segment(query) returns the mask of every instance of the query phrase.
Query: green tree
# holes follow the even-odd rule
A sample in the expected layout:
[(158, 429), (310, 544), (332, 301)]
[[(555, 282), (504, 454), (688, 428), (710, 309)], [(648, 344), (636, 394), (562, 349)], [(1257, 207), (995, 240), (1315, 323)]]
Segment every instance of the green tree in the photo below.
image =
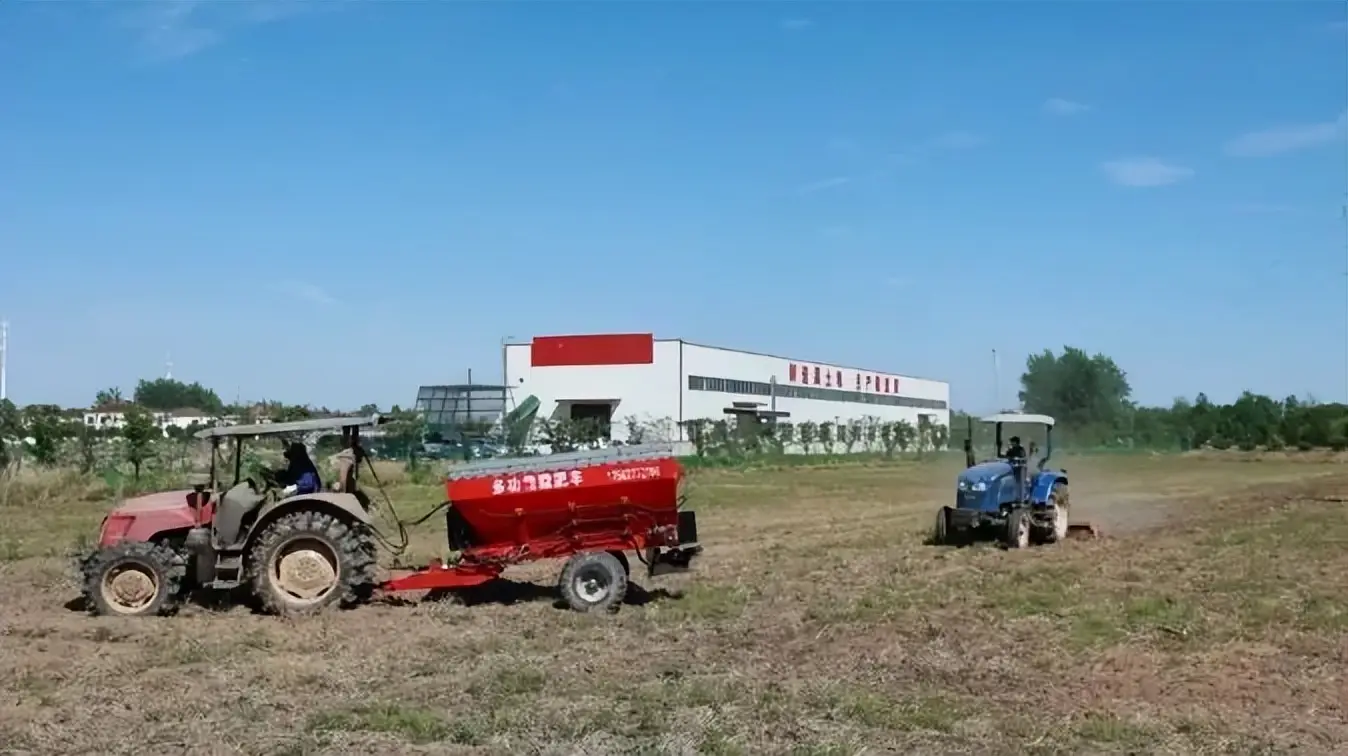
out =
[(120, 404), (124, 401), (121, 389), (117, 387), (114, 387), (97, 392), (94, 405), (99, 406)]
[(918, 428), (911, 423), (905, 420), (900, 420), (889, 424), (892, 428), (892, 434), (895, 444), (900, 452), (906, 452), (913, 448), (918, 438)]
[(801, 444), (805, 454), (809, 454), (813, 453), (813, 444), (817, 437), (819, 424), (808, 420), (797, 424), (797, 436)]
[(196, 408), (211, 414), (222, 414), (224, 404), (214, 390), (209, 389), (196, 382), (189, 384), (170, 378), (159, 378), (152, 380), (139, 380), (133, 395), (135, 403), (152, 410), (165, 411), (182, 408)]
[(1050, 350), (1028, 357), (1021, 379), (1020, 402), (1027, 412), (1050, 414), (1062, 425), (1074, 429), (1098, 443), (1112, 441), (1126, 425), (1129, 414), (1131, 389), (1124, 371), (1110, 358), (1102, 354), (1091, 356), (1076, 347), (1064, 347), (1062, 355), (1054, 355)]
[(97, 431), (94, 427), (81, 423), (76, 434), (79, 444), (79, 463), (80, 471), (87, 474), (94, 469), (97, 459), (96, 453), (98, 437)]
[(398, 449), (400, 454), (412, 457), (419, 451), (427, 433), (427, 424), (423, 414), (415, 411), (399, 411), (391, 413), (389, 421), (384, 427), (387, 439)]
[(0, 399), (0, 476), (5, 475), (11, 466), (19, 461), (19, 454), (18, 450), (22, 448), (23, 440), (25, 435), (21, 413), (15, 405), (8, 399)]
[(863, 422), (857, 419), (847, 421), (845, 425), (840, 426), (839, 433), (844, 444), (845, 453), (850, 455), (853, 451), (857, 444), (861, 442), (863, 438)]
[(140, 406), (132, 406), (125, 414), (124, 424), (121, 430), (121, 435), (125, 439), (127, 460), (132, 464), (134, 480), (139, 481), (143, 463), (147, 460), (152, 449), (153, 442), (164, 435), (156, 426), (150, 413)]
[(313, 411), (307, 406), (295, 405), (286, 405), (278, 402), (268, 403), (268, 416), (272, 422), (290, 422), (311, 419), (314, 415)]
[(824, 454), (832, 454), (835, 452), (834, 445), (834, 439), (835, 423), (831, 421), (825, 421), (818, 424), (816, 431), (816, 439), (822, 448)]
[(888, 422), (883, 422), (879, 424), (878, 433), (884, 454), (886, 458), (892, 457), (899, 444), (899, 437), (897, 433), (896, 423)]
[(54, 405), (28, 405), (22, 410), (23, 424), (27, 434), (33, 441), (29, 451), (35, 462), (44, 466), (53, 466), (57, 464), (61, 442), (71, 434), (58, 406)]

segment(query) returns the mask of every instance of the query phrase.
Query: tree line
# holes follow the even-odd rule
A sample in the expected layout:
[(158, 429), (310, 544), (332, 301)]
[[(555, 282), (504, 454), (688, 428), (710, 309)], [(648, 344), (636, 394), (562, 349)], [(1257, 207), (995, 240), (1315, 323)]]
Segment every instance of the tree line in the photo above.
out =
[[(74, 464), (84, 472), (92, 472), (99, 458), (98, 447), (110, 443), (118, 446), (118, 456), (131, 465), (138, 480), (142, 466), (152, 455), (155, 443), (165, 441), (188, 442), (197, 431), (214, 424), (224, 417), (234, 417), (240, 422), (284, 422), (338, 414), (326, 409), (267, 400), (248, 404), (225, 404), (214, 391), (197, 382), (187, 383), (169, 378), (139, 380), (129, 401), (118, 387), (106, 389), (96, 393), (93, 410), (123, 413), (121, 425), (86, 424), (83, 412), (48, 404), (29, 405), (19, 408), (8, 400), (0, 400), (0, 476), (26, 460), (43, 468)], [(384, 428), (391, 440), (407, 446), (414, 435), (418, 444), (425, 425), (414, 414), (394, 406), (391, 411), (391, 422)], [(185, 426), (173, 424), (161, 427), (155, 415), (188, 409), (200, 410), (204, 416)], [(361, 408), (362, 415), (380, 411), (370, 403)]]
[[(1216, 404), (1201, 392), (1194, 399), (1178, 398), (1167, 407), (1144, 406), (1134, 401), (1126, 372), (1109, 356), (1068, 346), (1058, 353), (1048, 350), (1029, 356), (1020, 378), (1019, 403), (1022, 410), (1056, 417), (1055, 444), (1071, 448), (1142, 448), (1158, 450), (1219, 449), (1348, 449), (1348, 405), (1289, 396), (1280, 400), (1246, 391), (1229, 404)], [(115, 405), (126, 414), (123, 428), (103, 429), (86, 425), (81, 417), (53, 405), (17, 406), (0, 399), (0, 470), (8, 469), (24, 456), (41, 465), (57, 465), (62, 447), (77, 447), (82, 467), (92, 466), (93, 448), (103, 439), (120, 439), (129, 462), (138, 469), (154, 440), (166, 437), (186, 440), (199, 428), (157, 427), (152, 414), (187, 408), (199, 409), (209, 416), (238, 415), (243, 422), (298, 420), (332, 413), (326, 409), (265, 401), (244, 405), (225, 404), (214, 391), (199, 384), (161, 378), (138, 381), (129, 403), (117, 387), (97, 392), (96, 405)], [(631, 443), (688, 438), (700, 457), (727, 458), (792, 451), (820, 454), (866, 451), (887, 454), (930, 448), (959, 447), (970, 430), (970, 415), (952, 411), (950, 426), (921, 427), (869, 417), (820, 423), (762, 422), (752, 418), (695, 419), (679, 424), (671, 420), (640, 421), (633, 417), (622, 419)], [(437, 441), (419, 414), (393, 406), (383, 442), (397, 457), (413, 456), (426, 441)], [(605, 429), (592, 421), (556, 421), (541, 419), (535, 423), (535, 439), (559, 452), (595, 444)], [(976, 445), (990, 443), (987, 429), (973, 423)], [(374, 404), (361, 407), (362, 415), (379, 411)], [(467, 435), (490, 435), (486, 425)]]
[[(1057, 421), (1054, 439), (1073, 447), (1144, 448), (1159, 450), (1220, 449), (1348, 449), (1348, 405), (1288, 396), (1281, 400), (1247, 391), (1228, 404), (1215, 403), (1203, 392), (1192, 399), (1176, 398), (1169, 407), (1145, 407), (1132, 400), (1132, 390), (1125, 372), (1108, 356), (1068, 346), (1057, 354), (1049, 350), (1030, 356), (1020, 379), (1019, 402), (1025, 411), (1053, 415)], [(952, 419), (952, 435), (961, 439), (967, 432), (966, 416)]]

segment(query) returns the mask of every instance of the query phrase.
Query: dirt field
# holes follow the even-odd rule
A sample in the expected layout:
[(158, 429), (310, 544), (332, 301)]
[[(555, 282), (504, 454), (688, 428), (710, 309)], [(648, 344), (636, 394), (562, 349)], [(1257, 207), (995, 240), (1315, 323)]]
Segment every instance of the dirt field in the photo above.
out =
[[(235, 610), (186, 609), (175, 618), (136, 620), (92, 618), (64, 607), (77, 593), (60, 552), (96, 527), (102, 505), (74, 502), (0, 510), (0, 750), (6, 753), (714, 753), (1247, 753), (1291, 749), (1323, 754), (1348, 750), (1348, 691), (1341, 674), (1348, 661), (1348, 503), (1348, 468), (1342, 464), (1214, 457), (1068, 457), (1074, 515), (1101, 523), (1110, 537), (1010, 553), (988, 545), (960, 549), (922, 545), (937, 506), (949, 499), (958, 462), (697, 474), (692, 499), (707, 551), (692, 575), (665, 578), (613, 616), (583, 616), (553, 607), (556, 563), (523, 571), (487, 603), (380, 604), (294, 623)], [(438, 498), (436, 489), (401, 486), (394, 494), (412, 510)], [(417, 551), (433, 555), (442, 533), (421, 535)]]

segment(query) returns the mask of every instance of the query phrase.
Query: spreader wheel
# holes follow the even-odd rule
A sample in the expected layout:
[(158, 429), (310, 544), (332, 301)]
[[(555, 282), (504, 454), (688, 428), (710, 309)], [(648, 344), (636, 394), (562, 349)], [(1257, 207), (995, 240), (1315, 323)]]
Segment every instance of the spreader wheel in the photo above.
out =
[(572, 609), (581, 612), (600, 610), (615, 611), (624, 598), (628, 587), (627, 572), (620, 561), (609, 552), (591, 552), (574, 555), (565, 565), (561, 573), (559, 584), (562, 597)]
[(252, 590), (267, 611), (282, 615), (302, 615), (313, 614), (337, 602), (349, 607), (371, 596), (375, 584), (376, 553), (373, 541), (365, 530), (322, 512), (300, 511), (280, 517), (265, 527), (249, 550), (247, 569)]
[(83, 588), (86, 601), (94, 614), (121, 616), (147, 616), (171, 613), (175, 609), (186, 570), (186, 562), (181, 556), (165, 545), (146, 542), (123, 542), (112, 547), (101, 549), (88, 557), (82, 567)]
[(1009, 549), (1015, 549), (1028, 548), (1031, 543), (1031, 522), (1028, 511), (1018, 508), (1011, 510), (1007, 517), (1006, 529), (1003, 535), (1004, 545)]

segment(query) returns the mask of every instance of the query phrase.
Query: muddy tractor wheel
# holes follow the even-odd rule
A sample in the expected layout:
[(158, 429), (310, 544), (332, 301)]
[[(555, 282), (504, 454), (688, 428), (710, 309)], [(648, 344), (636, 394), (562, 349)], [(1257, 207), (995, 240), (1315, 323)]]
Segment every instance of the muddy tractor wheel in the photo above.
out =
[(628, 577), (623, 565), (611, 552), (592, 552), (573, 556), (564, 566), (559, 581), (560, 591), (565, 602), (574, 610), (581, 612), (590, 612), (598, 610), (615, 611), (625, 597), (628, 586)]
[(85, 561), (82, 572), (84, 597), (91, 611), (99, 615), (126, 616), (146, 616), (168, 614), (175, 610), (186, 574), (186, 562), (183, 557), (165, 545), (146, 542), (125, 542), (97, 551)]
[(1046, 529), (1044, 541), (1048, 543), (1057, 543), (1067, 539), (1069, 528), (1069, 497), (1067, 485), (1060, 482), (1054, 485), (1049, 497), (1052, 522), (1051, 527)]
[(249, 551), (247, 565), (250, 587), (264, 609), (270, 613), (287, 616), (314, 614), (334, 604), (352, 606), (369, 598), (376, 583), (376, 553), (372, 536), (362, 527), (321, 512), (303, 511), (283, 516), (272, 522), (259, 534)]
[(1003, 537), (1004, 545), (1009, 549), (1020, 549), (1029, 547), (1031, 543), (1031, 523), (1028, 511), (1018, 508), (1013, 510), (1008, 514)]

